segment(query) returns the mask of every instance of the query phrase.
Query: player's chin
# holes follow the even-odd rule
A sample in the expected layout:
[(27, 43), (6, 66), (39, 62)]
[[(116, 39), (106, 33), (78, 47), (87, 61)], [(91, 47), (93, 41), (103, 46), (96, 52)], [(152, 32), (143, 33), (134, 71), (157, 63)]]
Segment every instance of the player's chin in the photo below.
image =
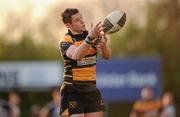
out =
[(81, 28), (82, 30), (86, 30), (86, 26), (84, 25), (82, 25)]
[(85, 29), (87, 28), (83, 27), (81, 29), (83, 32), (87, 30)]

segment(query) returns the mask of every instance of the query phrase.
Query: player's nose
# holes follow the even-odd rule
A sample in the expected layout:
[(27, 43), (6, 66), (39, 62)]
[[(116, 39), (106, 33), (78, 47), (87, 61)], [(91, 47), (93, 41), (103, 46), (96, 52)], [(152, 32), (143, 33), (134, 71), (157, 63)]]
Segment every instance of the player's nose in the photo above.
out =
[(80, 23), (83, 24), (84, 24), (84, 22), (81, 18)]

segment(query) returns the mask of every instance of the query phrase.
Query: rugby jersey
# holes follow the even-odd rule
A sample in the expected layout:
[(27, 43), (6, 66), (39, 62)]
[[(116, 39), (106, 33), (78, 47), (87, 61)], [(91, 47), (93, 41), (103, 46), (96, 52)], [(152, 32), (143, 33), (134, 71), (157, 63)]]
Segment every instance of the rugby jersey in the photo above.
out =
[(161, 105), (161, 101), (159, 100), (155, 100), (147, 101), (139, 100), (136, 102), (135, 103), (133, 107), (133, 110), (137, 113), (137, 117), (160, 117)]
[(96, 80), (96, 67), (97, 55), (97, 51), (96, 49), (92, 44), (89, 48), (87, 52), (87, 54), (83, 59), (79, 60), (74, 60), (68, 57), (66, 54), (67, 49), (72, 45), (78, 46), (81, 45), (87, 36), (88, 34), (88, 32), (86, 30), (84, 33), (76, 35), (73, 35), (68, 29), (68, 33), (66, 33), (64, 37), (60, 40), (59, 47), (60, 45), (60, 51), (64, 61), (64, 71), (63, 78), (64, 76), (64, 81), (76, 84), (92, 84), (94, 81), (93, 86)]

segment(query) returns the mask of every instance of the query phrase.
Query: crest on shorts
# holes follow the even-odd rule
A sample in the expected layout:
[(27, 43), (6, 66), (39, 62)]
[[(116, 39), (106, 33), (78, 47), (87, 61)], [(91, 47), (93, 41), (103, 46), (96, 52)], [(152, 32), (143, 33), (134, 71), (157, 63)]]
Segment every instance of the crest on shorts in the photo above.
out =
[(102, 99), (100, 101), (100, 105), (104, 105), (104, 103)]
[(69, 107), (72, 108), (72, 109), (77, 107), (77, 102), (75, 101), (70, 101), (69, 103)]

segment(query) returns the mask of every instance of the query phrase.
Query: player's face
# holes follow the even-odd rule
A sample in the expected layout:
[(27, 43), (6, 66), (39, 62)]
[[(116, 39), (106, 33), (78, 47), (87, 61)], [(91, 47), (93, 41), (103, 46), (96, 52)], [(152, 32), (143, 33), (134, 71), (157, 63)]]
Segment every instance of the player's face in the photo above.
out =
[(69, 28), (73, 31), (77, 33), (81, 33), (85, 31), (86, 29), (82, 16), (78, 11), (78, 13), (72, 16), (72, 21), (69, 25)]
[(147, 88), (146, 88), (142, 90), (141, 95), (144, 100), (151, 100), (153, 97), (153, 91), (151, 89)]
[(162, 99), (162, 103), (165, 107), (166, 106), (172, 103), (173, 100), (171, 95), (169, 94), (165, 94)]

